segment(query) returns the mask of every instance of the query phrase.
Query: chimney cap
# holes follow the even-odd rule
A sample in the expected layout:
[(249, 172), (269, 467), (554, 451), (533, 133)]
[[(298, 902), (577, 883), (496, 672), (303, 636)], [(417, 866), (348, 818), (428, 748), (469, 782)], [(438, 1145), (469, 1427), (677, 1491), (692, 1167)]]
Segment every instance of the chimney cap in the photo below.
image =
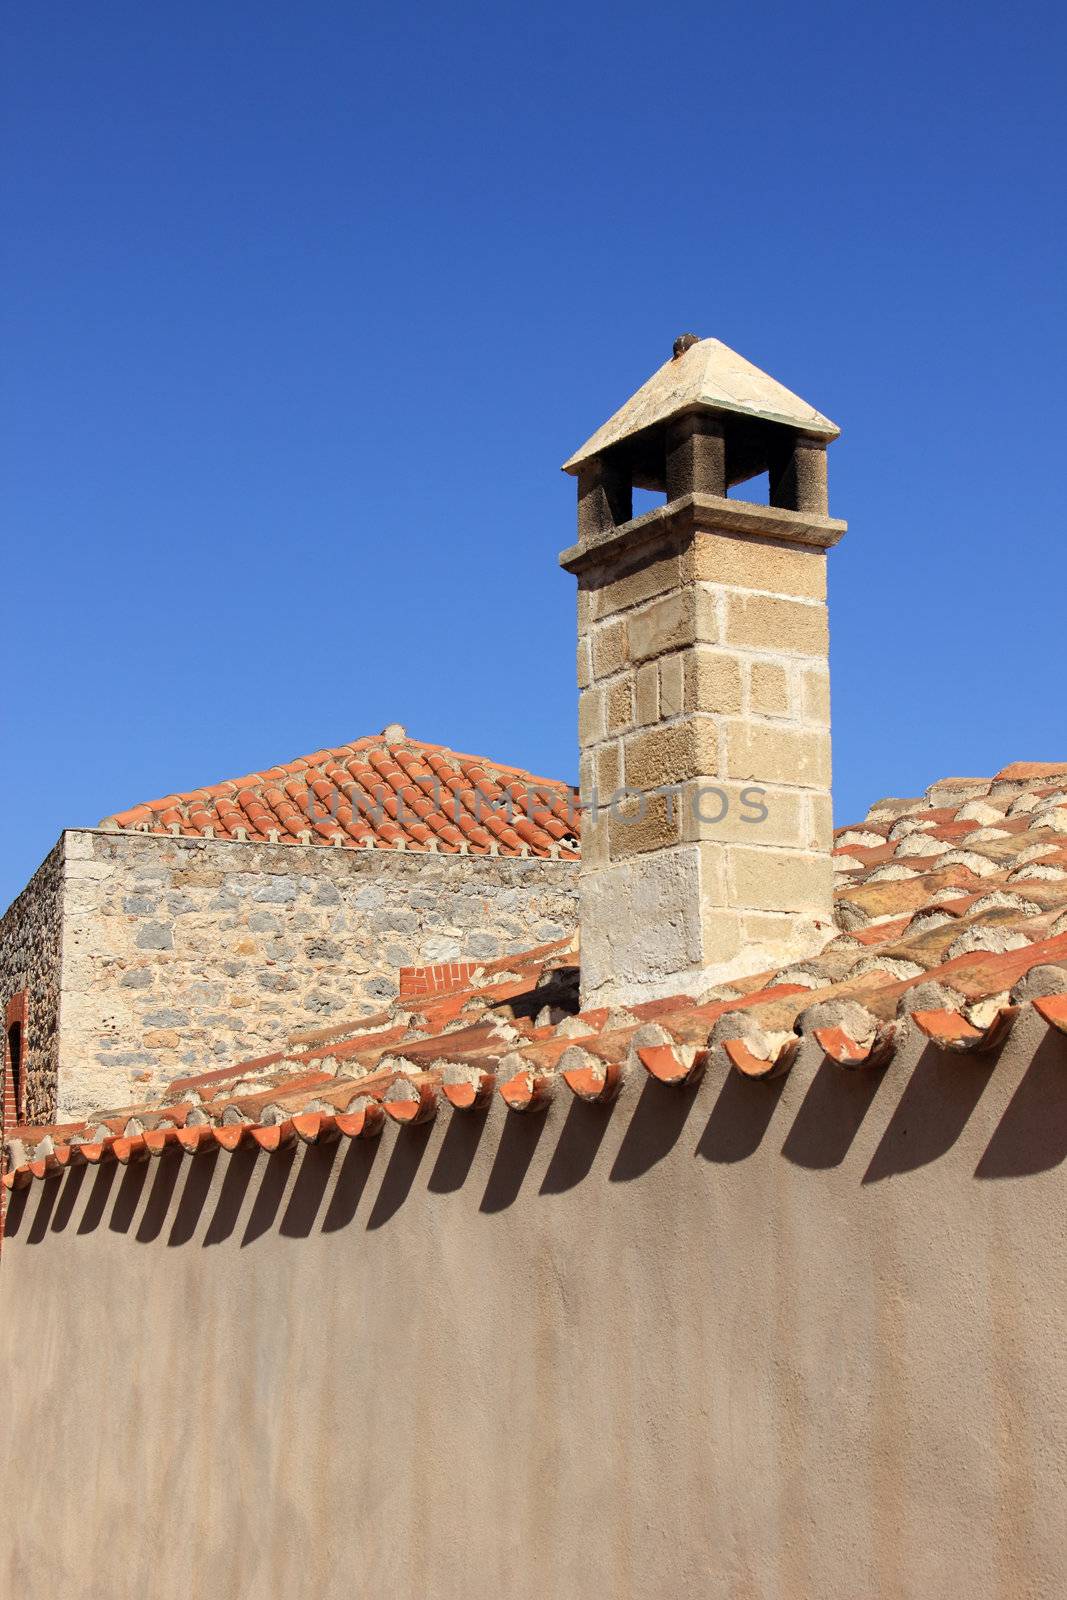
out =
[(685, 412), (702, 411), (747, 417), (782, 425), (815, 439), (829, 441), (839, 436), (840, 428), (813, 407), (717, 339), (686, 335), (675, 341), (675, 352), (607, 422), (564, 464), (563, 470), (575, 475), (580, 466), (626, 440)]

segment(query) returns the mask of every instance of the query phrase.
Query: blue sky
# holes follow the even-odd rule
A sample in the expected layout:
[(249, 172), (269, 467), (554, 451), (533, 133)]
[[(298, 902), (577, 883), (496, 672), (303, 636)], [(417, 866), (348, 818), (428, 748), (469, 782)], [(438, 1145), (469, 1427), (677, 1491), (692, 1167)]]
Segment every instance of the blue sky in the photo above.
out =
[(721, 337), (841, 423), (830, 458), (831, 506), (852, 528), (831, 561), (836, 815), (847, 821), (884, 793), (915, 793), (936, 777), (1067, 754), (1064, 720), (1065, 184), (1064, 10), (1053, 5), (602, 5), (361, 7), (350, 3), (37, 4), (8, 12), (2, 87), (5, 527), (0, 902), (15, 894), (62, 830), (160, 793), (214, 781), (402, 722), (416, 735), (567, 777), (576, 774), (573, 586), (555, 556), (573, 538), (575, 490), (558, 465), (665, 357), (682, 330)]

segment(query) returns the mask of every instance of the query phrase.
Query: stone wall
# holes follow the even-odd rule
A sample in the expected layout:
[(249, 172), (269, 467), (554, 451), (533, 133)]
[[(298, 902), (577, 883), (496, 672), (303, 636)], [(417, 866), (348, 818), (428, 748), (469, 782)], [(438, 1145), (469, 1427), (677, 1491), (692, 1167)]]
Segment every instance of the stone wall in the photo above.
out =
[(172, 1077), (268, 1053), (294, 1031), (373, 1011), (398, 993), (399, 969), (456, 958), (490, 958), (574, 933), (577, 862), (258, 844), (96, 831), (66, 833), (59, 1118), (71, 1119), (102, 1107), (150, 1097)]
[(585, 814), (581, 898), (583, 1003), (628, 1004), (669, 993), (694, 993), (749, 972), (775, 968), (821, 948), (833, 930), (826, 549), (819, 543), (790, 543), (790, 512), (729, 503), (728, 526), (685, 501), (636, 520), (614, 543), (565, 553), (565, 564), (578, 574), (578, 660), (581, 793)]
[(49, 1120), (55, 1100), (59, 1051), (58, 1023), (60, 988), (61, 902), (63, 849), (60, 841), (0, 920), (0, 1017), (16, 994), (26, 990), (29, 995), (23, 1039), (23, 1111), (26, 1121)]
[(0, 1343), (6, 1459), (0, 1593), (23, 1600), (356, 1600), (601, 1600), (1061, 1600), (1067, 1589), (1067, 1349), (1062, 1335), (1067, 1273), (1063, 1243), (1067, 1044), (1027, 1009), (994, 1064), (926, 1050), (918, 1031), (885, 1071), (844, 1072), (807, 1043), (788, 1077), (748, 1083), (715, 1059), (700, 1085), (674, 1089), (631, 1075), (614, 1105), (578, 1104), (562, 1086), (544, 1114), (451, 1114), (367, 1140), (76, 1169), (12, 1193), (0, 1278)]

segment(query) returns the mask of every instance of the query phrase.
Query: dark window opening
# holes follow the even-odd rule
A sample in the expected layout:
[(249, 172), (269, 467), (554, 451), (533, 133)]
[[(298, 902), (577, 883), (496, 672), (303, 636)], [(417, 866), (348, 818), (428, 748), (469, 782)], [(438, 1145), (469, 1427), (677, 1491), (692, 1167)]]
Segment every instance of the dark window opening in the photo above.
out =
[(11, 1095), (11, 1114), (15, 1122), (20, 1122), (22, 1118), (22, 1023), (17, 1021), (8, 1026), (7, 1037), (8, 1083)]

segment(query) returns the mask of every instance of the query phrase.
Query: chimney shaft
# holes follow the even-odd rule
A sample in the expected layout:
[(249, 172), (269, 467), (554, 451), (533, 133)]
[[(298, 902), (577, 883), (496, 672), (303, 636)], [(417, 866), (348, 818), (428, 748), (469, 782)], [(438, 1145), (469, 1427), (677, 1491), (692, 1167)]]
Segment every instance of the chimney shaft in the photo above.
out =
[[(782, 966), (820, 949), (833, 933), (826, 553), (846, 528), (826, 515), (825, 444), (837, 431), (832, 424), (716, 340), (687, 343), (566, 466), (579, 477), (579, 543), (559, 559), (578, 579), (578, 660), (583, 830), (580, 918), (583, 1005), (630, 1004), (674, 993), (697, 994), (730, 978)], [(727, 486), (763, 470), (769, 472), (772, 505), (757, 505), (726, 497)], [(633, 485), (666, 489), (667, 504), (633, 519), (628, 496)]]

